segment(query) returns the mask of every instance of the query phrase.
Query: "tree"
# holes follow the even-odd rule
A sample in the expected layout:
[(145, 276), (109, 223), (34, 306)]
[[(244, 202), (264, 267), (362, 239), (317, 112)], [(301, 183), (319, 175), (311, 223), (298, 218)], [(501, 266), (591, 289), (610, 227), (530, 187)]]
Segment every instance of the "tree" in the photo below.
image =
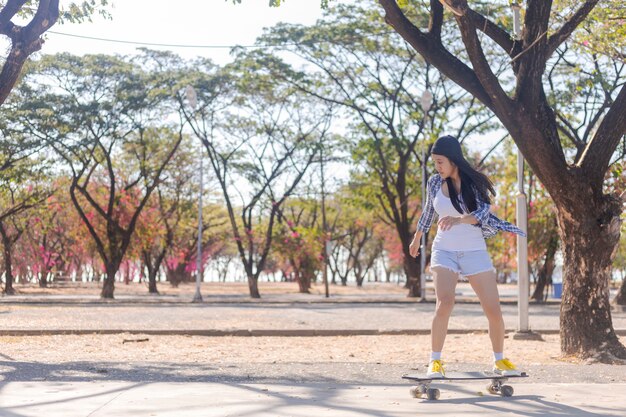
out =
[[(0, 34), (9, 38), (11, 46), (7, 56), (3, 59), (2, 69), (0, 73), (0, 105), (5, 101), (18, 79), (29, 56), (41, 49), (44, 42), (42, 35), (56, 23), (58, 19), (74, 22), (81, 22), (89, 19), (95, 13), (100, 13), (107, 18), (108, 14), (104, 8), (108, 4), (108, 0), (90, 0), (84, 1), (80, 4), (72, 3), (67, 10), (59, 9), (59, 0), (40, 0), (36, 1), (18, 0), (9, 0), (0, 7)], [(11, 21), (17, 16), (31, 19), (24, 25), (17, 25)], [(36, 2), (36, 8), (31, 7)]]
[(13, 283), (14, 278), (13, 271), (13, 250), (16, 244), (28, 226), (28, 219), (23, 213), (37, 206), (47, 199), (50, 195), (47, 185), (43, 178), (41, 166), (35, 160), (22, 160), (10, 168), (0, 171), (0, 238), (3, 248), (5, 282), (4, 293), (10, 295), (14, 294)]
[[(30, 74), (29, 84), (21, 85), (18, 99), (22, 102), (20, 111), (11, 116), (28, 131), (49, 145), (69, 167), (72, 178), (69, 188), (71, 199), (84, 224), (95, 243), (107, 274), (100, 297), (113, 299), (115, 278), (129, 245), (140, 214), (160, 180), (161, 173), (176, 151), (182, 139), (183, 122), (174, 127), (163, 125), (164, 116), (169, 113), (163, 105), (178, 92), (159, 87), (167, 82), (167, 74), (148, 77), (142, 68), (127, 62), (123, 58), (98, 55), (78, 57), (67, 54), (61, 54), (43, 58), (39, 65), (39, 72)], [(176, 130), (174, 141), (162, 130)]]
[[(411, 21), (395, 0), (379, 0), (389, 24), (427, 61), (434, 65), (446, 76), (469, 92), (493, 112), (509, 132), (531, 168), (546, 188), (555, 204), (564, 255), (564, 281), (560, 320), (561, 351), (565, 354), (609, 360), (613, 357), (626, 358), (626, 349), (619, 341), (613, 328), (608, 293), (612, 254), (619, 240), (622, 203), (618, 196), (603, 192), (603, 182), (614, 151), (626, 132), (626, 90), (622, 83), (593, 107), (594, 115), (588, 122), (589, 138), (575, 155), (566, 155), (562, 145), (563, 122), (556, 116), (559, 103), (549, 100), (544, 83), (546, 70), (556, 51), (565, 46), (577, 29), (603, 23), (623, 31), (617, 20), (596, 21), (594, 12), (618, 16), (623, 4), (619, 1), (608, 1), (599, 6), (598, 0), (588, 0), (583, 2), (530, 0), (526, 2), (522, 32), (518, 41), (509, 31), (492, 20), (488, 13), (475, 10), (464, 0), (430, 0), (430, 19), (426, 31)], [(485, 55), (485, 45), (498, 45), (502, 55), (510, 57), (509, 70), (515, 75), (515, 83), (508, 85), (501, 83)], [(441, 38), (442, 28), (456, 24), (465, 48), (465, 54), (452, 54)], [(428, 7), (424, 1), (403, 2), (407, 9)], [(625, 44), (620, 37), (620, 54)], [(559, 21), (559, 16), (567, 16)]]
[(65, 192), (69, 187), (71, 179), (63, 175), (55, 176), (53, 172), (49, 172), (38, 181), (39, 186), (45, 186), (56, 191), (47, 200), (27, 212), (27, 226), (15, 249), (16, 253), (20, 253), (20, 257), (14, 257), (16, 276), (34, 278), (38, 280), (40, 286), (44, 287), (48, 285), (51, 280), (58, 281), (74, 280), (81, 281), (85, 278), (86, 267), (92, 263), (92, 257), (98, 258), (93, 240), (84, 226), (70, 199), (69, 193)]
[[(339, 110), (345, 113), (350, 123), (347, 134), (355, 165), (354, 170), (360, 173), (368, 187), (360, 187), (379, 207), (385, 222), (396, 230), (404, 251), (404, 267), (409, 296), (417, 297), (420, 293), (420, 261), (410, 256), (408, 248), (413, 236), (420, 207), (409, 203), (420, 191), (420, 173), (429, 158), (429, 145), (444, 131), (453, 131), (460, 140), (491, 127), (490, 118), (470, 95), (447, 80), (430, 64), (426, 62), (407, 44), (389, 31), (379, 13), (364, 6), (337, 5), (327, 11), (323, 19), (311, 27), (282, 24), (270, 29), (258, 41), (262, 44), (284, 44), (282, 48), (305, 62), (307, 66), (289, 77), (289, 73), (280, 67), (277, 77), (283, 77), (306, 93), (337, 106)], [(426, 90), (432, 97), (432, 103), (425, 108), (419, 101)], [(421, 157), (424, 150), (426, 158)]]
[[(320, 138), (327, 134), (330, 121), (330, 113), (327, 107), (305, 97), (283, 83), (277, 82), (267, 71), (265, 57), (253, 54), (241, 56), (222, 72), (214, 71), (202, 73), (191, 71), (198, 101), (198, 108), (191, 112), (182, 100), (180, 104), (191, 127), (204, 146), (214, 175), (220, 186), (230, 221), (233, 237), (247, 276), (251, 298), (260, 298), (257, 279), (264, 270), (271, 246), (275, 221), (281, 207), (292, 194), (314, 159)], [(235, 205), (234, 199), (239, 199), (240, 203)]]
[(281, 269), (284, 276), (291, 274), (298, 284), (300, 293), (309, 293), (312, 284), (323, 266), (322, 247), (321, 209), (319, 202), (315, 199), (308, 199), (302, 198), (287, 203), (280, 211), (278, 218), (278, 226), (275, 230), (276, 235), (273, 240), (272, 253), (273, 257), (282, 261)]

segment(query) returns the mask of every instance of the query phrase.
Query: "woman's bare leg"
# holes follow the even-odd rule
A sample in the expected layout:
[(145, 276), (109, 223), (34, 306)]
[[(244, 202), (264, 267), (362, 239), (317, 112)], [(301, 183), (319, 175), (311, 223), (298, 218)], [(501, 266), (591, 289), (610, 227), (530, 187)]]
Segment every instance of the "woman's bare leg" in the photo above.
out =
[(487, 271), (467, 277), (472, 287), (479, 299), (483, 310), (488, 320), (489, 326), (489, 334), (492, 344), (493, 352), (503, 352), (505, 329), (503, 318), (501, 310), (495, 272), (491, 271)]
[(431, 327), (431, 346), (433, 352), (441, 352), (443, 348), (448, 328), (448, 322), (454, 306), (455, 300), (455, 290), (457, 283), (458, 275), (454, 272), (445, 268), (439, 267), (433, 267), (431, 270), (433, 277), (437, 301), (436, 308)]

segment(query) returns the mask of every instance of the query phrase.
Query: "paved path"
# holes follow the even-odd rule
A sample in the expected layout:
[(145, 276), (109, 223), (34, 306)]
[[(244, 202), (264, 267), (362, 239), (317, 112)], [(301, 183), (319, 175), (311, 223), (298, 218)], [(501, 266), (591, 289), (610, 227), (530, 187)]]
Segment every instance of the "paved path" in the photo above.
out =
[[(209, 364), (146, 363), (86, 362), (53, 364), (0, 361), (0, 371), (4, 378), (0, 384), (0, 417), (32, 417), (164, 416), (273, 416), (331, 417), (356, 416), (475, 416), (568, 416), (622, 416), (626, 414), (626, 376), (620, 367), (605, 365), (573, 367), (568, 365), (532, 366), (528, 369), (531, 378), (514, 382), (515, 396), (507, 399), (486, 394), (484, 381), (440, 384), (441, 398), (436, 403), (410, 398), (408, 390), (411, 384), (399, 377), (409, 369), (408, 365), (341, 363), (222, 364), (215, 366)], [(476, 364), (455, 364), (459, 370), (475, 369)]]
[(439, 400), (434, 402), (409, 398), (407, 387), (383, 385), (303, 384), (299, 385), (238, 383), (229, 384), (217, 383), (77, 383), (12, 384), (4, 387), (0, 401), (0, 416), (7, 417), (84, 417), (99, 417), (103, 416), (128, 417), (152, 416), (159, 417), (196, 417), (239, 416), (268, 417), (296, 416), (353, 417), (372, 416), (389, 417), (412, 416), (473, 417), (498, 416), (617, 417), (626, 415), (626, 405), (623, 394), (626, 390), (626, 384), (613, 385), (611, 393), (602, 385), (590, 386), (583, 384), (527, 384), (518, 386), (514, 397), (506, 399), (487, 394), (483, 396), (476, 395), (476, 388), (467, 384), (449, 384)]
[[(0, 334), (6, 334), (12, 331), (31, 332), (110, 331), (141, 331), (146, 332), (215, 334), (250, 330), (255, 334), (305, 334), (309, 332), (380, 332), (429, 332), (435, 303), (370, 303), (301, 303), (281, 304), (277, 303), (193, 304), (147, 304), (117, 303), (105, 305), (98, 303), (72, 304), (0, 304)], [(462, 331), (487, 330), (487, 321), (479, 305), (475, 303), (459, 303), (455, 307), (450, 323), (450, 331)], [(530, 327), (534, 330), (546, 332), (557, 332), (559, 327), (559, 304), (530, 305)], [(507, 330), (517, 329), (517, 306), (505, 303), (502, 307)], [(626, 312), (613, 311), (613, 326), (622, 334), (626, 334)]]

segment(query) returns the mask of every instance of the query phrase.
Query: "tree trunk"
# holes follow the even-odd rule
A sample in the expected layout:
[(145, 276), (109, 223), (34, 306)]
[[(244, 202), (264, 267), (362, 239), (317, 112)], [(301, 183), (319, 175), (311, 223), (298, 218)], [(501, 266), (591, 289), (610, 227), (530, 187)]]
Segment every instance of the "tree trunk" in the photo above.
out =
[(14, 279), (12, 272), (12, 247), (11, 240), (5, 230), (4, 225), (0, 224), (0, 233), (2, 240), (4, 253), (5, 279), (5, 285), (3, 293), (7, 295), (14, 295), (15, 291), (13, 287), (13, 283)]
[(111, 265), (107, 265), (107, 270), (106, 277), (103, 284), (100, 297), (104, 299), (114, 299), (115, 280), (115, 276), (118, 269)]
[[(407, 253), (405, 253), (403, 264), (405, 274), (407, 278), (407, 282), (405, 287), (409, 290), (407, 297), (421, 297), (420, 278), (420, 257), (416, 259), (412, 257)], [(419, 257), (424, 255), (421, 251)]]
[(127, 263), (127, 267), (125, 268), (124, 275), (124, 283), (125, 285), (129, 285), (130, 281), (130, 263)]
[(309, 294), (311, 286), (315, 273), (313, 266), (309, 260), (308, 261), (307, 255), (304, 255), (304, 259), (299, 259), (299, 267), (296, 260), (292, 259), (290, 260), (295, 276), (299, 289), (299, 293)]
[(48, 286), (48, 279), (49, 273), (48, 271), (44, 271), (41, 273), (41, 277), (39, 280), (39, 287), (42, 288), (47, 288)]
[(14, 279), (12, 272), (12, 266), (11, 251), (10, 244), (5, 243), (4, 247), (5, 267), (5, 281), (4, 294), (9, 295), (14, 295), (15, 291), (13, 287), (13, 283)]
[(545, 301), (547, 297), (544, 296), (545, 288), (551, 284), (552, 284), (552, 276), (555, 266), (555, 255), (558, 248), (558, 236), (556, 235), (551, 236), (546, 252), (544, 262), (538, 273), (538, 277), (534, 292), (531, 298), (536, 302), (540, 303)]
[(158, 269), (148, 267), (148, 283), (149, 293), (152, 294), (159, 294), (157, 287), (157, 279)]
[(339, 273), (340, 280), (341, 282), (341, 286), (347, 286), (347, 280), (348, 274), (343, 275)]
[(357, 287), (362, 287), (365, 276), (363, 272), (363, 268), (361, 267), (360, 262), (355, 259), (354, 274), (355, 274), (356, 282)]
[(303, 272), (301, 271), (297, 273), (296, 274), (296, 280), (298, 284), (299, 289), (299, 293), (307, 294), (311, 292), (309, 290), (310, 286), (310, 282), (305, 275), (307, 275)]
[(258, 287), (258, 277), (256, 277), (251, 274), (248, 275), (248, 280), (249, 290), (251, 298), (257, 299), (261, 299), (260, 293)]
[(619, 241), (621, 202), (612, 196), (601, 196), (599, 200), (590, 195), (585, 198), (569, 199), (569, 205), (557, 203), (559, 226), (564, 256), (563, 296), (561, 303), (560, 323), (561, 327), (561, 351), (567, 355), (575, 355), (582, 358), (593, 358), (603, 361), (612, 361), (613, 357), (626, 358), (626, 348), (619, 342), (612, 325), (609, 295), (609, 287), (612, 257)]
[(180, 263), (173, 269), (167, 267), (166, 275), (167, 279), (173, 287), (178, 287), (181, 282), (189, 282), (193, 281), (193, 277), (190, 271), (187, 270), (188, 262)]
[(148, 288), (150, 294), (159, 294), (157, 287), (157, 277), (159, 269), (166, 252), (166, 250), (162, 250), (160, 254), (154, 260), (151, 256), (151, 253), (148, 251), (143, 251), (143, 258), (144, 264), (148, 271)]

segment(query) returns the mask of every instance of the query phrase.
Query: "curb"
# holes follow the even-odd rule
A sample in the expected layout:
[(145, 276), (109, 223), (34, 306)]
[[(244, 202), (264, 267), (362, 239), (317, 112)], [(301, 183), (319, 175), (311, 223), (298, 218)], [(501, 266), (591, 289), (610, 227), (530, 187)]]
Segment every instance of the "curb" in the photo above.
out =
[[(194, 330), (170, 330), (164, 329), (158, 330), (143, 329), (145, 330), (131, 329), (62, 329), (36, 330), (0, 330), (0, 336), (39, 336), (62, 335), (103, 335), (126, 334), (162, 335), (171, 336), (194, 336), (217, 337), (233, 336), (240, 337), (320, 337), (343, 336), (376, 336), (399, 335), (430, 335), (430, 329), (410, 329), (388, 330), (363, 329), (345, 330), (340, 329), (336, 330), (283, 329), (235, 330), (204, 330), (200, 329)], [(487, 329), (450, 329), (447, 334), (487, 334)], [(550, 335), (559, 334), (559, 330), (551, 329), (544, 330), (533, 330), (533, 332), (543, 335)], [(616, 334), (620, 336), (626, 336), (626, 329), (616, 329)], [(512, 330), (507, 330), (507, 336), (516, 333)]]
[[(304, 300), (232, 299), (217, 299), (213, 300), (206, 298), (201, 302), (192, 302), (192, 298), (177, 300), (135, 300), (115, 299), (111, 300), (97, 299), (90, 300), (82, 299), (75, 300), (67, 299), (52, 300), (36, 299), (32, 300), (24, 299), (0, 299), (0, 306), (23, 305), (32, 305), (61, 306), (67, 305), (74, 306), (103, 305), (128, 306), (136, 305), (145, 306), (153, 306), (157, 305), (172, 306), (199, 306), (248, 304), (255, 305), (294, 305), (333, 304), (398, 304), (402, 305), (425, 304), (435, 304), (435, 300), (431, 299), (423, 301), (415, 299), (326, 299)], [(479, 299), (456, 299), (455, 304), (479, 304)], [(500, 305), (517, 305), (517, 300), (500, 299)], [(559, 306), (560, 302), (553, 301), (542, 304), (535, 304), (531, 303), (530, 305), (548, 306)]]

